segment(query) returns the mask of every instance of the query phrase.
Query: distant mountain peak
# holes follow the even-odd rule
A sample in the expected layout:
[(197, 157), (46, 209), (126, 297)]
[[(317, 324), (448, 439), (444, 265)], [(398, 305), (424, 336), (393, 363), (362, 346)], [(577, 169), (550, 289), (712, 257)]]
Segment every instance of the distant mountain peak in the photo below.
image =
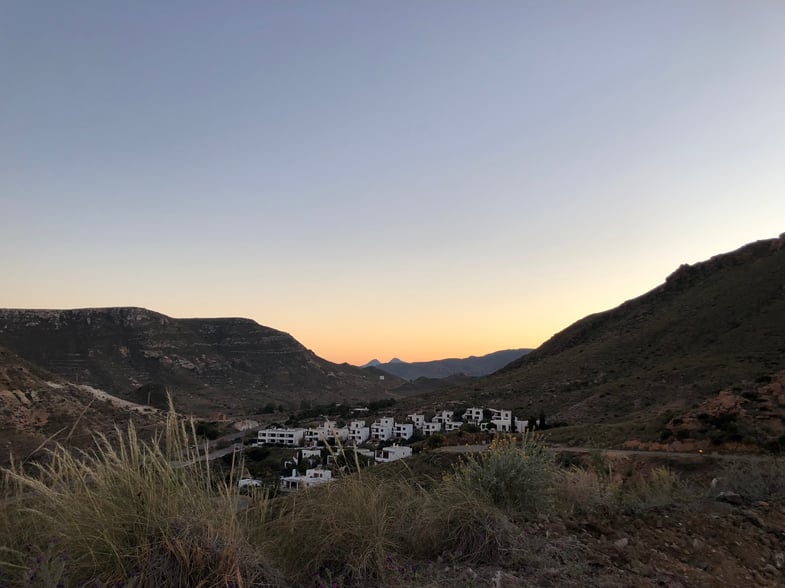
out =
[(406, 362), (396, 357), (385, 363), (376, 363), (372, 366), (381, 369), (391, 374), (407, 380), (414, 380), (421, 377), (440, 379), (459, 374), (471, 377), (476, 377), (490, 374), (527, 353), (530, 349), (514, 349), (494, 352), (483, 356), (472, 356), (465, 358), (450, 358), (432, 361), (414, 362)]
[(365, 364), (359, 367), (365, 368), (368, 367), (376, 367), (380, 365), (381, 365), (381, 363), (378, 359), (374, 358)]

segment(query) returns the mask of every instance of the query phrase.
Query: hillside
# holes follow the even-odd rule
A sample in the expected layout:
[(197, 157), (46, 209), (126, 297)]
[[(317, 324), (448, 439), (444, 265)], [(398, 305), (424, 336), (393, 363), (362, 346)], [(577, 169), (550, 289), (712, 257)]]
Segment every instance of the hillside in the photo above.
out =
[(116, 424), (121, 426), (133, 419), (138, 429), (147, 430), (162, 421), (156, 410), (132, 405), (119, 400), (111, 398), (87, 387), (71, 384), (52, 374), (46, 372), (24, 360), (6, 349), (0, 347), (0, 463), (5, 463), (12, 453), (16, 459), (23, 459), (36, 449), (45, 444), (50, 448), (54, 441), (65, 444), (85, 445), (90, 442), (92, 435), (98, 432), (110, 432)]
[[(785, 369), (785, 233), (777, 239), (759, 241), (695, 265), (683, 265), (655, 289), (612, 310), (590, 315), (561, 331), (537, 349), (490, 377), (480, 380), (468, 398), (479, 403), (501, 402), (528, 416), (543, 408), (551, 422), (560, 421), (573, 425), (600, 423), (616, 426), (618, 439), (630, 435), (642, 437), (660, 435), (670, 419), (697, 407), (726, 389), (757, 394), (755, 387), (778, 378), (778, 373)], [(785, 406), (778, 409), (785, 417)]]
[(66, 310), (0, 309), (0, 343), (27, 360), (70, 381), (93, 386), (127, 399), (164, 406), (166, 388), (174, 394), (176, 407), (197, 414), (219, 411), (230, 413), (256, 412), (270, 402), (289, 408), (298, 407), (301, 402), (317, 403), (377, 398), (386, 395), (385, 383), (378, 378), (348, 364), (338, 365), (319, 358), (289, 335), (242, 318), (176, 319), (141, 308), (125, 307)]
[(446, 378), (450, 376), (461, 374), (466, 376), (477, 377), (491, 374), (513, 361), (528, 353), (531, 349), (509, 349), (495, 352), (481, 356), (472, 356), (465, 358), (450, 358), (438, 360), (415, 362), (406, 362), (396, 359), (386, 363), (382, 363), (375, 360), (367, 364), (406, 380), (415, 380), (419, 378)]

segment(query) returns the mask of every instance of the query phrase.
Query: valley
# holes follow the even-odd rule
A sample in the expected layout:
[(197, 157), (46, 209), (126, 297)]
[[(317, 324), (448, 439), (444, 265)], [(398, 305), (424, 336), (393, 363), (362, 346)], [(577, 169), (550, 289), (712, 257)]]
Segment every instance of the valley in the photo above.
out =
[[(613, 309), (585, 317), (531, 351), (480, 377), (457, 372), (438, 378), (408, 378), (373, 364), (364, 368), (326, 362), (287, 334), (244, 319), (176, 319), (137, 307), (61, 310), (0, 309), (0, 441), (5, 458), (3, 498), (7, 507), (0, 530), (38, 546), (28, 554), (6, 546), (14, 565), (0, 564), (0, 585), (23, 586), (13, 570), (26, 569), (28, 580), (40, 572), (29, 562), (45, 562), (50, 570), (67, 569), (58, 551), (42, 552), (47, 527), (39, 537), (23, 526), (22, 505), (71, 513), (70, 532), (79, 535), (86, 503), (98, 509), (87, 517), (95, 524), (118, 525), (117, 508), (175, 508), (165, 516), (185, 526), (188, 545), (168, 527), (159, 530), (175, 548), (166, 564), (178, 583), (195, 568), (175, 562), (181, 551), (210, 552), (210, 539), (192, 528), (217, 515), (231, 524), (220, 532), (243, 553), (228, 573), (217, 559), (200, 572), (218, 587), (232, 573), (278, 585), (360, 587), (370, 581), (382, 587), (449, 586), (779, 586), (785, 577), (785, 467), (785, 238), (783, 234), (675, 271), (662, 285)], [(285, 474), (300, 449), (279, 447), (287, 430), (304, 443), (344, 431), (338, 444), (306, 449), (334, 456), (317, 485), (306, 473)], [(163, 506), (156, 502), (161, 483), (190, 490)], [(359, 458), (337, 458), (355, 440), (368, 462), (392, 462), (361, 468)], [(128, 577), (128, 573), (73, 569), (81, 577)], [(138, 523), (132, 516), (119, 523), (132, 536)], [(308, 537), (293, 559), (292, 537)], [(179, 414), (165, 412), (169, 393)], [(155, 559), (144, 556), (136, 562), (155, 568)], [(95, 435), (107, 435), (92, 454)], [(70, 457), (85, 448), (84, 463)], [(110, 448), (115, 442), (127, 448), (117, 454)]]

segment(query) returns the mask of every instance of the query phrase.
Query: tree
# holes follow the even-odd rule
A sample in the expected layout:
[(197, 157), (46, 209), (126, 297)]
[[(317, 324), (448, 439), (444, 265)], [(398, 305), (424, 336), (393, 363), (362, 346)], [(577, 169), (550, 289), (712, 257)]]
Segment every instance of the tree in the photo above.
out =
[(424, 443), (424, 447), (429, 450), (432, 450), (442, 446), (444, 443), (445, 439), (444, 435), (438, 433), (434, 433), (428, 437)]

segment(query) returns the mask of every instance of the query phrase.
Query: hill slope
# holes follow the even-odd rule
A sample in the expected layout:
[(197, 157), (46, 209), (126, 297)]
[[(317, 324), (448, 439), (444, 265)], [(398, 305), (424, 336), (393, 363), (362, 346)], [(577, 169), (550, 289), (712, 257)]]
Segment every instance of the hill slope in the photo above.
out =
[(71, 384), (52, 374), (46, 372), (0, 346), (0, 463), (5, 463), (11, 453), (17, 458), (24, 458), (48, 440), (82, 446), (89, 443), (93, 434), (99, 432), (109, 432), (115, 424), (122, 425), (133, 419), (138, 429), (145, 431), (161, 423), (163, 418), (153, 409), (133, 406), (120, 400), (109, 397), (87, 387)]
[(612, 310), (588, 316), (558, 333), (539, 348), (476, 385), (475, 400), (499, 401), (530, 415), (543, 408), (551, 419), (580, 423), (622, 422), (639, 417), (643, 423), (668, 409), (678, 412), (695, 406), (728, 387), (747, 385), (757, 378), (768, 378), (785, 368), (785, 233), (780, 238), (756, 242), (698, 264), (682, 266), (655, 289)]
[(206, 319), (176, 319), (141, 308), (126, 307), (68, 310), (38, 310), (0, 309), (0, 343), (29, 361), (75, 382), (89, 384), (119, 396), (143, 402), (150, 398), (154, 405), (162, 405), (165, 400), (163, 389), (168, 388), (174, 393), (176, 408), (200, 414), (217, 410), (234, 413), (259, 411), (268, 402), (296, 408), (302, 400), (314, 403), (378, 397), (385, 394), (382, 382), (354, 366), (333, 364), (318, 357), (286, 333), (262, 326), (248, 319), (234, 318)]
[(446, 378), (453, 375), (461, 374), (474, 377), (484, 376), (494, 372), (531, 351), (530, 349), (509, 349), (495, 352), (481, 356), (472, 356), (465, 358), (452, 358), (420, 362), (404, 362), (396, 359), (386, 363), (381, 363), (375, 360), (367, 364), (404, 379), (413, 380), (423, 377), (428, 378)]

